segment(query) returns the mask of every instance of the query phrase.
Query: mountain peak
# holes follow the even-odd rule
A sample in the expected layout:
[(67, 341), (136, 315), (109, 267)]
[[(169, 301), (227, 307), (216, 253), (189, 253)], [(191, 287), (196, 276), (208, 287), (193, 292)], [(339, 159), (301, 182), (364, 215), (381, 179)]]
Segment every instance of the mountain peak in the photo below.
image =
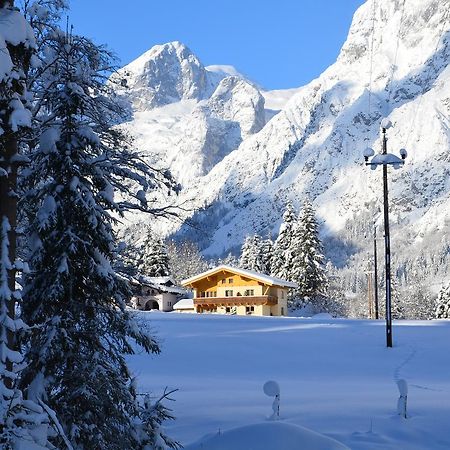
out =
[(208, 84), (206, 69), (194, 53), (185, 45), (177, 40), (166, 44), (156, 45), (132, 62), (120, 70), (120, 76), (126, 80), (130, 99), (136, 110), (147, 110), (179, 101), (183, 99), (194, 99), (199, 100), (204, 97)]

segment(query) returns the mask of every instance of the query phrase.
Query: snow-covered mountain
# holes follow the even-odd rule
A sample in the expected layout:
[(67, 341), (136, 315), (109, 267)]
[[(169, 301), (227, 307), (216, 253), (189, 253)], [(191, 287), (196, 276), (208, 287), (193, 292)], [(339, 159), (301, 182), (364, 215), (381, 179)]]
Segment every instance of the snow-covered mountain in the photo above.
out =
[[(239, 74), (229, 75), (222, 70), (210, 72), (181, 44), (167, 44), (152, 50), (124, 69), (129, 72), (130, 99), (134, 106), (134, 121), (128, 125), (148, 150), (165, 156), (174, 173), (182, 179), (185, 188), (180, 200), (189, 202), (193, 211), (186, 217), (195, 228), (185, 225), (178, 232), (198, 239), (208, 255), (220, 255), (236, 248), (249, 233), (271, 234), (277, 231), (285, 204), (290, 199), (299, 207), (306, 196), (311, 198), (323, 223), (323, 233), (333, 244), (332, 256), (341, 264), (350, 255), (365, 248), (364, 238), (381, 204), (381, 171), (371, 171), (363, 165), (362, 152), (368, 145), (379, 151), (381, 145), (379, 133), (381, 119), (388, 116), (395, 126), (388, 131), (389, 151), (396, 153), (403, 147), (410, 153), (404, 168), (390, 173), (390, 192), (393, 228), (393, 247), (399, 261), (423, 257), (425, 266), (433, 264), (437, 274), (439, 265), (449, 268), (450, 228), (450, 41), (450, 0), (390, 0), (383, 2), (368, 1), (356, 11), (347, 39), (335, 63), (308, 85), (289, 93), (279, 94), (281, 111), (271, 118), (264, 109), (263, 92)], [(171, 58), (149, 56), (163, 54), (163, 46)], [(277, 100), (277, 93), (265, 94), (272, 101)], [(154, 80), (160, 80), (162, 88), (160, 93)], [(151, 88), (144, 94), (146, 82)]]
[(262, 129), (266, 121), (266, 112), (264, 108), (264, 99), (257, 87), (231, 66), (216, 66), (204, 67), (197, 57), (184, 45), (178, 42), (173, 42), (156, 46), (119, 71), (116, 76), (120, 77), (123, 87), (119, 91), (127, 103), (133, 118), (130, 122), (124, 125), (135, 138), (139, 148), (144, 150), (163, 165), (169, 166), (173, 174), (186, 189), (200, 177), (205, 175), (226, 156), (240, 145), (242, 141)]

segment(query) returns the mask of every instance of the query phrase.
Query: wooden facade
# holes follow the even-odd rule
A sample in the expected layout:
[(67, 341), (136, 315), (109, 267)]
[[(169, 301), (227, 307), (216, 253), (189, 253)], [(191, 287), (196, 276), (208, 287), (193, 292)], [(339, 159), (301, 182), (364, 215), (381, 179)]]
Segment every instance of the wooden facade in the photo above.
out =
[(250, 315), (287, 315), (287, 296), (289, 288), (295, 287), (294, 283), (254, 272), (223, 265), (181, 282), (183, 286), (190, 288), (194, 291), (194, 304), (196, 312), (200, 313), (207, 312), (213, 312), (227, 314)]

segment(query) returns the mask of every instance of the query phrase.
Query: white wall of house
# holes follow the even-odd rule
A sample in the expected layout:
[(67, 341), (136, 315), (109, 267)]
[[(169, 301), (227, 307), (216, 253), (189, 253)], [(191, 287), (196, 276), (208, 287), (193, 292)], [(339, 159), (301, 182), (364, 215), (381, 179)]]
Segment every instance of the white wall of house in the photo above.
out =
[(134, 308), (141, 310), (159, 309), (161, 311), (173, 311), (173, 307), (177, 300), (177, 295), (169, 293), (161, 293), (157, 294), (151, 295), (136, 296), (131, 299), (131, 303)]
[(157, 296), (159, 305), (159, 309), (162, 311), (168, 312), (169, 311), (173, 311), (173, 307), (177, 300), (177, 295), (169, 293), (162, 293), (158, 295)]

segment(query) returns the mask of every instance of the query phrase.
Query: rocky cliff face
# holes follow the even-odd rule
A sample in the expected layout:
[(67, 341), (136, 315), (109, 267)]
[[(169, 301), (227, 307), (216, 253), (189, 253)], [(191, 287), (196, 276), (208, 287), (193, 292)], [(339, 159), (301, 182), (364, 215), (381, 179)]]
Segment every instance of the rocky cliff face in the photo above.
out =
[(119, 73), (126, 82), (129, 89), (129, 97), (134, 109), (139, 111), (151, 109), (184, 100), (192, 99), (199, 100), (205, 97), (210, 86), (205, 68), (195, 55), (185, 46), (178, 42), (174, 42), (156, 46), (122, 69)]
[[(264, 125), (262, 99), (256, 88), (242, 78), (222, 78), (208, 98), (201, 101), (199, 93), (189, 112), (189, 119), (178, 121), (171, 129), (171, 136), (177, 135), (173, 156), (166, 159), (178, 173), (190, 162), (197, 183), (186, 182), (181, 200), (189, 202), (194, 211), (187, 218), (196, 225), (195, 231), (186, 225), (178, 231), (200, 241), (207, 254), (219, 255), (231, 250), (250, 233), (271, 234), (277, 231), (286, 201), (291, 200), (299, 206), (306, 196), (311, 198), (323, 223), (323, 238), (332, 240), (337, 246), (331, 250), (331, 257), (342, 262), (351, 254), (364, 249), (363, 234), (379, 216), (381, 201), (381, 171), (370, 171), (363, 164), (362, 152), (368, 145), (380, 151), (380, 121), (387, 116), (395, 126), (389, 130), (389, 150), (394, 153), (405, 147), (410, 155), (404, 168), (390, 173), (393, 243), (399, 263), (424, 254), (425, 259), (437, 254), (448, 263), (450, 224), (450, 119), (450, 40), (450, 2), (439, 0), (411, 0), (406, 3), (400, 0), (391, 0), (384, 2), (366, 2), (356, 12), (346, 41), (336, 62), (317, 79), (297, 91), (281, 111)], [(148, 138), (156, 135), (149, 131)]]

